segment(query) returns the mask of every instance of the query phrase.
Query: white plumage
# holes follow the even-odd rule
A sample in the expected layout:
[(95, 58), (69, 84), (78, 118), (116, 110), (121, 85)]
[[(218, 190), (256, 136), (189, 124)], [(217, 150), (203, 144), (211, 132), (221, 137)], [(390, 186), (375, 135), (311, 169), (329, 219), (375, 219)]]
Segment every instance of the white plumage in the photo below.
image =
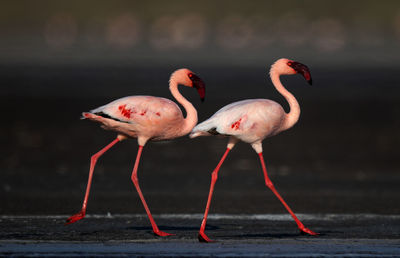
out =
[(218, 134), (234, 136), (240, 140), (251, 144), (258, 141), (262, 141), (266, 137), (274, 135), (278, 133), (282, 123), (285, 112), (281, 106), (277, 102), (266, 99), (249, 99), (232, 103), (222, 108), (218, 111), (210, 118), (194, 127), (190, 135), (191, 139), (198, 136), (205, 136), (218, 133)]

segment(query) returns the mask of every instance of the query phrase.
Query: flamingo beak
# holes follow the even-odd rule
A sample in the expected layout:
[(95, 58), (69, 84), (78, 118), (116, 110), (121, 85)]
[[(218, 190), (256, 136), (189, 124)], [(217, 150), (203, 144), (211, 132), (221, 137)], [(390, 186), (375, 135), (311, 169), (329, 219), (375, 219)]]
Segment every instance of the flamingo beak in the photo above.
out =
[(309, 84), (312, 85), (312, 81), (311, 74), (308, 67), (305, 65), (301, 63), (293, 61), (294, 62), (289, 62), (288, 65), (292, 68), (298, 73), (302, 75)]
[(201, 78), (194, 74), (192, 74), (192, 76), (190, 78), (192, 82), (193, 87), (197, 89), (199, 95), (202, 102), (204, 102), (205, 96), (205, 85)]

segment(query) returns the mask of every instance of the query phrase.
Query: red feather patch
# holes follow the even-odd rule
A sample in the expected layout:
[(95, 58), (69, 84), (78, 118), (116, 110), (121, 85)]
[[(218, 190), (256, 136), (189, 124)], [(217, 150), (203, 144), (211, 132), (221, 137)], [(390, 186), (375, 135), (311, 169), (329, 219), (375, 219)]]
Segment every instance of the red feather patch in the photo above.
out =
[(127, 118), (130, 118), (132, 113), (130, 109), (126, 109), (126, 104), (124, 105), (120, 105), (118, 108), (123, 116)]
[(238, 121), (234, 122), (231, 126), (232, 129), (237, 130), (239, 129), (241, 122), (242, 118), (241, 117)]

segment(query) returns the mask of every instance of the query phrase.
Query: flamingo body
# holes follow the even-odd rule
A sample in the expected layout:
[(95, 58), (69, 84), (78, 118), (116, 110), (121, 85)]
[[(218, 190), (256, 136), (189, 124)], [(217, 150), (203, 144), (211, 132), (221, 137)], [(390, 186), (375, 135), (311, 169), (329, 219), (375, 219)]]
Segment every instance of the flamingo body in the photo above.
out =
[(194, 127), (189, 137), (205, 136), (215, 134), (219, 134), (233, 136), (242, 141), (251, 144), (259, 142), (268, 137), (275, 135), (280, 132), (280, 129), (284, 120), (284, 115), (286, 114), (281, 105), (274, 101), (266, 99), (250, 99), (232, 103), (222, 108), (218, 111), (210, 118)]
[(189, 133), (197, 123), (197, 112), (193, 105), (180, 94), (178, 90), (179, 84), (197, 89), (202, 101), (204, 100), (205, 88), (203, 81), (196, 75), (188, 69), (178, 69), (170, 76), (169, 86), (171, 93), (174, 97), (185, 109), (187, 117), (183, 117), (182, 112), (176, 103), (168, 99), (164, 98), (149, 96), (132, 96), (121, 98), (100, 107), (87, 112), (82, 113), (82, 118), (87, 119), (101, 123), (103, 128), (118, 133), (117, 138), (91, 157), (88, 182), (84, 199), (81, 211), (67, 219), (66, 224), (71, 224), (85, 217), (88, 199), (94, 170), (97, 160), (107, 151), (113, 146), (120, 141), (129, 138), (137, 138), (139, 146), (134, 167), (131, 175), (131, 179), (137, 191), (148, 216), (153, 229), (154, 234), (160, 236), (167, 236), (171, 234), (159, 230), (151, 214), (140, 188), (137, 174), (139, 163), (144, 145), (150, 140), (162, 140), (171, 139), (185, 135)]
[(83, 113), (83, 118), (87, 118), (101, 123), (104, 129), (115, 131), (123, 135), (133, 138), (143, 137), (152, 140), (161, 140), (177, 138), (186, 133), (181, 130), (184, 123), (184, 118), (182, 112), (176, 103), (168, 99), (159, 97), (147, 96), (129, 96), (114, 101), (108, 104), (92, 110), (88, 113)]
[(271, 79), (273, 84), (280, 94), (282, 94), (288, 102), (290, 107), (290, 112), (286, 113), (280, 104), (271, 100), (265, 99), (254, 99), (239, 101), (228, 105), (222, 108), (207, 120), (194, 127), (190, 135), (191, 139), (198, 136), (205, 136), (221, 134), (229, 137), (229, 141), (225, 152), (217, 166), (212, 173), (211, 184), (205, 212), (199, 233), (199, 239), (202, 243), (211, 241), (205, 233), (206, 222), (219, 169), (230, 151), (239, 140), (250, 144), (259, 156), (264, 176), (266, 186), (273, 192), (287, 210), (292, 216), (301, 232), (313, 235), (318, 234), (305, 227), (302, 223), (296, 216), (280, 195), (269, 178), (262, 153), (262, 142), (265, 138), (273, 136), (292, 127), (298, 121), (300, 114), (300, 106), (295, 98), (281, 83), (279, 77), (282, 75), (289, 75), (299, 73), (311, 84), (311, 75), (306, 65), (287, 59), (283, 58), (278, 60), (271, 66), (270, 73)]

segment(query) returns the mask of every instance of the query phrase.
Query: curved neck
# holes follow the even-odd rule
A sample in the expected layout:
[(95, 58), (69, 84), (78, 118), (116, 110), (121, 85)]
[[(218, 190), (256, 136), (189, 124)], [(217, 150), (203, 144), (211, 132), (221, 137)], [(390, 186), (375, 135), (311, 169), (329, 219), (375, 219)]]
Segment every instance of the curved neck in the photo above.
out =
[(273, 69), (271, 69), (270, 74), (271, 79), (273, 84), (277, 90), (281, 95), (285, 97), (285, 98), (289, 104), (290, 109), (289, 113), (286, 113), (286, 114), (282, 130), (285, 130), (290, 128), (298, 121), (300, 114), (300, 108), (299, 104), (294, 96), (288, 91), (286, 89), (282, 84), (280, 80), (280, 74)]
[(189, 133), (197, 123), (198, 121), (197, 112), (193, 105), (186, 99), (181, 95), (178, 89), (178, 84), (172, 77), (169, 83), (170, 86), (169, 86), (171, 93), (174, 97), (178, 103), (180, 103), (184, 108), (186, 112), (186, 117), (182, 126), (182, 135), (185, 135)]

